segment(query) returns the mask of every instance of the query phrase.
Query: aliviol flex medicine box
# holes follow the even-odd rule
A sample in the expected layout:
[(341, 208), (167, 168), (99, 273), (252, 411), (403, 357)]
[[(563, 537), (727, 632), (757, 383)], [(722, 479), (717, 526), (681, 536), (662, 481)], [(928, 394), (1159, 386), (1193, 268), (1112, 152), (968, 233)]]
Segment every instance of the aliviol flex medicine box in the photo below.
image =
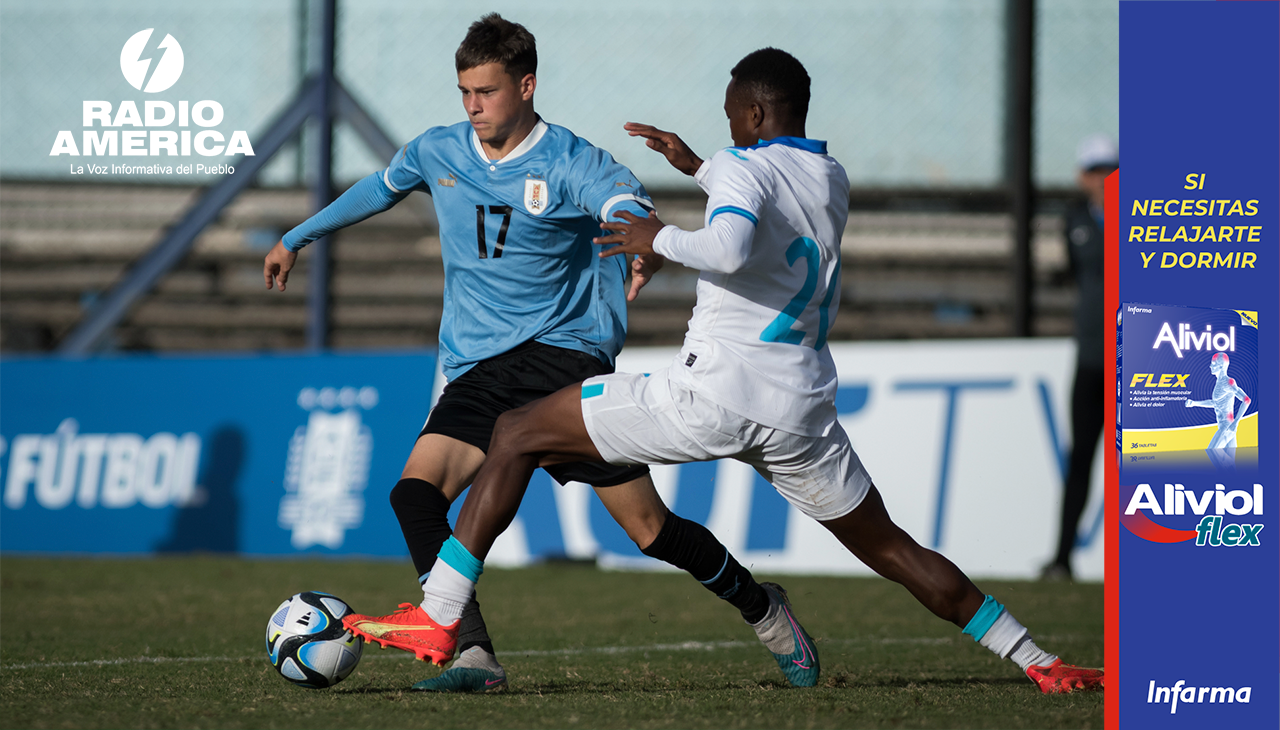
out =
[(1117, 445), (1122, 453), (1217, 450), (1232, 447), (1256, 447), (1258, 443), (1258, 331), (1256, 311), (1124, 303), (1117, 319)]

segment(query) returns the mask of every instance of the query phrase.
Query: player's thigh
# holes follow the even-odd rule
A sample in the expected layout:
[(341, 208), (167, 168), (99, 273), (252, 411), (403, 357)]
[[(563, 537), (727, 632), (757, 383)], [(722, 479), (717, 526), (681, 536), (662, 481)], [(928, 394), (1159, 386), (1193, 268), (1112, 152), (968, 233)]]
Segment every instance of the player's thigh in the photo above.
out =
[(579, 370), (594, 375), (593, 367), (606, 367), (587, 354), (530, 342), (479, 363), (449, 383), (432, 409), (404, 470), (404, 476), (423, 479), (437, 485), (452, 500), (471, 483), (484, 460), (497, 419), (508, 411), (525, 405), (585, 376), (574, 377)]
[(403, 469), (401, 478), (414, 478), (426, 481), (438, 487), (451, 502), (474, 480), (485, 458), (485, 453), (474, 445), (437, 433), (426, 433), (419, 437)]
[(738, 458), (751, 465), (775, 487), (782, 496), (804, 514), (818, 521), (832, 520), (853, 512), (862, 502), (871, 488), (871, 479), (843, 429), (837, 421), (826, 436), (804, 436), (770, 429), (760, 443)]
[(580, 403), (582, 399), (580, 384), (573, 384), (547, 396), (505, 413), (496, 422), (490, 452), (536, 454), (542, 457), (540, 465), (546, 467), (582, 460), (594, 462), (602, 461), (585, 428)]

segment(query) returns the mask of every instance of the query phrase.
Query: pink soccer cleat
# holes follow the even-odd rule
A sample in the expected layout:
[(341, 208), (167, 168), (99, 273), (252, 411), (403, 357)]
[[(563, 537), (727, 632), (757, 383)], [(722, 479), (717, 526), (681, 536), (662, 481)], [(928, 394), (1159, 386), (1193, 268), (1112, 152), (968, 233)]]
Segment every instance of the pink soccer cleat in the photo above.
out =
[(353, 633), (369, 642), (376, 643), (384, 648), (391, 647), (414, 653), (418, 659), (442, 666), (453, 658), (459, 621), (447, 626), (436, 623), (420, 606), (404, 602), (397, 611), (385, 616), (369, 616), (358, 614), (349, 614), (343, 618), (343, 625)]
[(1038, 686), (1043, 694), (1062, 694), (1078, 691), (1103, 690), (1104, 684), (1104, 670), (1079, 667), (1063, 663), (1060, 658), (1047, 666), (1029, 666), (1025, 672)]

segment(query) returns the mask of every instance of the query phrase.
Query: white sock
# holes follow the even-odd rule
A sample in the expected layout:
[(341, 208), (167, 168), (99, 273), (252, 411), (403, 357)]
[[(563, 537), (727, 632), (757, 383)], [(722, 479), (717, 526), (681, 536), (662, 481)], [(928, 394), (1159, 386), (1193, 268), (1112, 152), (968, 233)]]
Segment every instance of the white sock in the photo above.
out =
[(792, 654), (795, 650), (795, 643), (790, 624), (782, 610), (782, 606), (770, 593), (770, 604), (766, 614), (761, 620), (754, 624), (750, 624), (756, 632), (758, 637), (771, 653), (786, 655)]
[(443, 560), (438, 559), (423, 586), (424, 599), (420, 606), (433, 620), (442, 625), (447, 626), (459, 620), (465, 606), (470, 600), (476, 584), (464, 576)]
[(1027, 629), (1005, 609), (978, 642), (1002, 658), (1010, 658), (1024, 670), (1029, 666), (1043, 666), (1051, 663), (1058, 658), (1039, 649), (1031, 639)]
[(1002, 610), (997, 618), (979, 641), (981, 645), (987, 648), (1002, 658), (1007, 658), (1019, 640), (1027, 634), (1027, 629), (1023, 626), (1006, 610)]
[(1047, 666), (1057, 660), (1057, 656), (1048, 653), (1036, 646), (1029, 635), (1025, 635), (1017, 644), (1009, 657), (1025, 672), (1029, 666)]
[(502, 666), (497, 662), (496, 657), (478, 646), (473, 646), (464, 652), (460, 653), (451, 668), (478, 668), (487, 670), (505, 679), (505, 672)]

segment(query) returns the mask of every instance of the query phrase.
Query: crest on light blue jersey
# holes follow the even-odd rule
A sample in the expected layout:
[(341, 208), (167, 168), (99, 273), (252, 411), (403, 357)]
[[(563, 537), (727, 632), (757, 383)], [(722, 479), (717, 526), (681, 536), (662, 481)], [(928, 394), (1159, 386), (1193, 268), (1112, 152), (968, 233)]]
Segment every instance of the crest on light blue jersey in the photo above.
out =
[(524, 206), (531, 215), (539, 215), (545, 211), (549, 205), (549, 189), (546, 181), (539, 179), (527, 179), (525, 183)]

